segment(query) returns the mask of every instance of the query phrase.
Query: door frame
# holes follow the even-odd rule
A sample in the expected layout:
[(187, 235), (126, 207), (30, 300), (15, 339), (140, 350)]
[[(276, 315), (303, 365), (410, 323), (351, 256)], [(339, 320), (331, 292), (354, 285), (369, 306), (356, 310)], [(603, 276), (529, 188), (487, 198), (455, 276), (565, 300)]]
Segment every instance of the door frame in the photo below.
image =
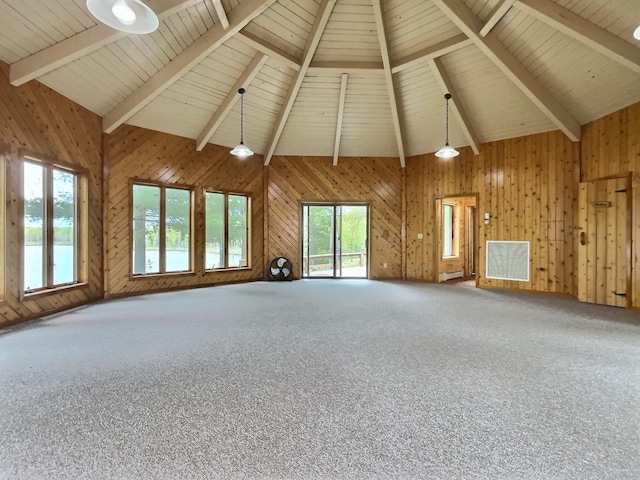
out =
[[(338, 201), (334, 202), (320, 201), (299, 201), (300, 220), (299, 224), (300, 228), (300, 257), (302, 261), (300, 263), (300, 278), (315, 279), (369, 279), (371, 259), (370, 241), (371, 219), (371, 206), (369, 202), (363, 201)], [(336, 214), (335, 216), (336, 207), (343, 207), (345, 206), (362, 206), (366, 207), (366, 238), (365, 242), (366, 246), (366, 276), (362, 277), (349, 277), (336, 274), (338, 270), (337, 263), (338, 258), (336, 238), (337, 234), (336, 221)], [(332, 241), (334, 246), (333, 251), (333, 276), (304, 276), (304, 237), (305, 233), (304, 224), (304, 206), (331, 206), (334, 210), (333, 220), (334, 224)], [(342, 267), (340, 263), (340, 272)]]
[[(443, 203), (446, 199), (461, 198), (475, 198), (475, 228), (473, 232), (473, 258), (475, 275), (474, 276), (475, 286), (478, 287), (479, 283), (478, 261), (479, 243), (479, 230), (480, 226), (478, 221), (479, 203), (479, 193), (460, 193), (456, 194), (434, 195), (434, 203), (433, 207), (434, 213), (433, 235), (435, 240), (434, 244), (433, 261), (434, 270), (436, 273), (435, 283), (439, 283), (440, 269), (441, 252), (442, 244), (440, 236), (440, 232), (442, 224), (442, 209), (437, 206)], [(466, 224), (464, 228), (469, 228)]]

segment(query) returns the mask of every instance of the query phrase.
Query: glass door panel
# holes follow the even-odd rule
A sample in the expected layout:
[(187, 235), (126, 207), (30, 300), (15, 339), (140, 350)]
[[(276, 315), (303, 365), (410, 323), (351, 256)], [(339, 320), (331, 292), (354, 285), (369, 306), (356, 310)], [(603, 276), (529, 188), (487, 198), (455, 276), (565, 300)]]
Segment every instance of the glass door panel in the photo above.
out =
[(342, 205), (338, 207), (341, 213), (339, 218), (340, 220), (340, 269), (339, 276), (345, 278), (368, 278), (367, 268), (368, 262), (367, 256), (368, 210), (368, 205)]
[(310, 278), (319, 277), (342, 278), (368, 278), (368, 267), (367, 251), (368, 241), (368, 205), (327, 204), (304, 204), (302, 208), (303, 212), (303, 277)]
[(335, 228), (334, 226), (335, 236), (335, 266), (336, 270), (334, 274), (335, 277), (342, 277), (342, 251), (341, 234), (342, 220), (341, 222), (342, 214), (342, 208), (339, 204), (334, 207), (334, 220)]
[(335, 254), (334, 249), (335, 242), (334, 235), (334, 207), (331, 205), (304, 205), (303, 210), (304, 237), (303, 246), (303, 276), (308, 277), (332, 277), (335, 275), (334, 268), (334, 258)]

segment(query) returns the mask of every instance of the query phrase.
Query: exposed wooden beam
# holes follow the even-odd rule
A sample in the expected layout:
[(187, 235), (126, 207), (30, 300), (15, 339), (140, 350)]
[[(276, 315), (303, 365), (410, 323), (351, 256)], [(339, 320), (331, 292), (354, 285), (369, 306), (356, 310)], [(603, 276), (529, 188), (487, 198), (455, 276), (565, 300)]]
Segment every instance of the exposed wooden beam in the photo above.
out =
[(277, 61), (297, 71), (300, 71), (300, 63), (295, 57), (280, 49), (270, 44), (256, 36), (243, 30), (238, 33), (234, 38), (238, 39), (247, 45), (255, 49), (256, 50), (269, 55), (270, 59)]
[(382, 9), (381, 0), (372, 0), (374, 14), (378, 36), (383, 63), (387, 89), (389, 98), (395, 135), (397, 144), (401, 167), (405, 168), (405, 157), (402, 132), (399, 115), (397, 95), (396, 95), (389, 53), (389, 46), (385, 24), (384, 15)]
[(221, 105), (217, 110), (198, 137), (196, 143), (196, 147), (197, 151), (201, 151), (209, 141), (213, 135), (231, 111), (239, 99), (238, 90), (243, 87), (248, 87), (269, 58), (268, 55), (258, 52), (254, 57), (243, 73), (236, 82)]
[(205, 33), (118, 105), (103, 117), (103, 131), (109, 134), (142, 109), (171, 85), (221, 45), (232, 37), (251, 21), (272, 5), (277, 0), (250, 0), (238, 5), (230, 14), (230, 27), (225, 31), (221, 24), (217, 24)]
[(454, 114), (457, 117), (459, 124), (475, 154), (479, 155), (479, 141), (471, 122), (463, 107), (461, 99), (455, 89), (447, 74), (441, 59), (439, 58), (430, 59), (430, 65), (441, 88), (444, 94), (449, 92), (452, 96), (451, 101), (451, 107)]
[(439, 57), (473, 44), (473, 43), (465, 34), (461, 34), (407, 56), (397, 61), (395, 66), (392, 67), (392, 73), (396, 74), (419, 64), (428, 62), (430, 59)]
[(289, 89), (282, 109), (277, 120), (270, 142), (264, 157), (264, 166), (269, 165), (285, 126), (303, 81), (326, 26), (334, 6), (337, 0), (323, 0), (308, 38), (305, 47), (303, 59), (299, 70), (295, 75)]
[(212, 0), (213, 5), (221, 25), (225, 30), (229, 28), (230, 24), (227, 16), (223, 6), (221, 0)]
[[(31, 80), (35, 79), (96, 50), (103, 46), (129, 35), (100, 23), (88, 29), (12, 64), (10, 68), (10, 83), (15, 86), (19, 86)], [(202, 0), (154, 0), (148, 4), (154, 11), (160, 19), (168, 17), (182, 10), (200, 2)]]
[(495, 26), (508, 12), (515, 2), (515, 0), (501, 0), (494, 8), (490, 14), (488, 19), (480, 31), (480, 36), (485, 37)]
[(580, 141), (580, 125), (557, 100), (555, 100), (533, 75), (522, 65), (494, 35), (490, 34), (483, 38), (479, 34), (482, 27), (480, 20), (467, 8), (461, 0), (432, 0), (474, 43), (541, 111), (561, 130), (573, 141)]
[(346, 95), (346, 91), (348, 79), (348, 74), (343, 73), (341, 77), (341, 83), (337, 122), (335, 142), (334, 147), (333, 164), (335, 167), (338, 163), (340, 143), (343, 119), (344, 110)]
[(613, 60), (640, 74), (640, 49), (632, 45), (565, 8), (548, 0), (517, 0), (515, 4), (516, 8), (544, 22), (570, 37), (586, 45)]
[(384, 67), (382, 63), (374, 62), (336, 62), (329, 61), (325, 62), (312, 62), (308, 70), (309, 73), (336, 74), (349, 73), (347, 74), (360, 73), (375, 73), (382, 72)]
[(10, 67), (10, 83), (14, 86), (19, 86), (31, 80), (38, 78), (99, 48), (126, 36), (128, 34), (113, 29), (104, 24), (99, 24), (84, 31), (55, 44), (14, 63)]
[(351, 74), (351, 75), (356, 74), (363, 76), (375, 77), (383, 74), (383, 68), (362, 68), (355, 66), (351, 68), (347, 66), (342, 67), (309, 67), (308, 72), (309, 74), (322, 75), (332, 75), (330, 76), (340, 75), (344, 73)]

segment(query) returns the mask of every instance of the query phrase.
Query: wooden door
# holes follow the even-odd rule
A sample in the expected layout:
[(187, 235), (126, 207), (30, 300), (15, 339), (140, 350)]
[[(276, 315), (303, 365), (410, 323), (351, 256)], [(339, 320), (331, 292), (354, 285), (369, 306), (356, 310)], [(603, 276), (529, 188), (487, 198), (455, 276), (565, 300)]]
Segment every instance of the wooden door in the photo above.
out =
[(581, 301), (623, 307), (627, 307), (627, 251), (628, 235), (627, 198), (628, 182), (626, 178), (618, 178), (581, 183), (579, 193), (579, 219), (578, 252), (579, 256), (578, 275), (578, 297)]

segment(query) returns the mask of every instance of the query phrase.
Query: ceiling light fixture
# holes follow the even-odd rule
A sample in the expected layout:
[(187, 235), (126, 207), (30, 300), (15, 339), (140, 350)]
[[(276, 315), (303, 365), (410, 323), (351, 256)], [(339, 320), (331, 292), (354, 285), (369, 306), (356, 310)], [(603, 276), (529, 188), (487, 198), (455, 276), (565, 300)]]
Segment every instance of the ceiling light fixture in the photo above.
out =
[(155, 31), (159, 25), (159, 20), (153, 10), (140, 0), (87, 0), (86, 5), (91, 14), (101, 22), (113, 28), (127, 33), (138, 34), (146, 34)]
[(449, 120), (449, 101), (452, 97), (450, 93), (447, 93), (443, 96), (446, 100), (446, 128), (445, 126), (446, 134), (446, 139), (445, 144), (440, 150), (435, 153), (435, 156), (441, 158), (452, 158), (460, 154), (459, 152), (449, 145), (449, 134), (448, 130)]
[(238, 93), (240, 94), (241, 102), (241, 121), (240, 142), (235, 148), (230, 151), (231, 154), (236, 156), (242, 159), (252, 156), (254, 153), (250, 148), (244, 145), (243, 138), (243, 128), (244, 106), (244, 100), (243, 96), (246, 91), (244, 88), (239, 88)]
[(638, 26), (635, 30), (633, 35), (636, 40), (640, 40), (640, 26)]
[(114, 16), (122, 23), (126, 25), (131, 25), (136, 21), (137, 16), (133, 9), (123, 0), (117, 0), (113, 5), (111, 10)]

